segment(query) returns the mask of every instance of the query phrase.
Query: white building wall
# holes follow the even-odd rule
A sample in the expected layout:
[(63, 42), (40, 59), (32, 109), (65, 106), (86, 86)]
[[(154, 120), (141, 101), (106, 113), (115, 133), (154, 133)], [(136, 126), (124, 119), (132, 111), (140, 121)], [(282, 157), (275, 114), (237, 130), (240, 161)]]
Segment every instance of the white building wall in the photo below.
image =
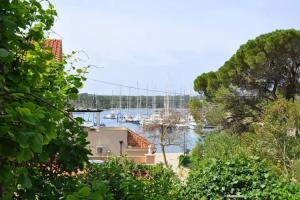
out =
[[(99, 127), (101, 128), (93, 129), (87, 129), (88, 135), (87, 139), (90, 143), (89, 146), (92, 152), (93, 156), (99, 156), (116, 155), (120, 155), (120, 141), (123, 141), (122, 147), (122, 151), (124, 155), (126, 153), (127, 145), (127, 129), (125, 128), (111, 127)], [(103, 153), (99, 154), (97, 151), (97, 147), (103, 147)]]

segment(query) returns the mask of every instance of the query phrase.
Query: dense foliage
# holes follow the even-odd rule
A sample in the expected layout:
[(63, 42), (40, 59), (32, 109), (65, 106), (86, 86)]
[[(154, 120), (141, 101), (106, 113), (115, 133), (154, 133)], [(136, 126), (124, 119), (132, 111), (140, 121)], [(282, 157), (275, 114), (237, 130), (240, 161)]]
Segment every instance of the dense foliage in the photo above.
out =
[[(281, 99), (266, 106), (261, 123), (256, 126), (253, 132), (241, 135), (232, 134), (223, 131), (209, 134), (203, 142), (198, 143), (189, 156), (191, 161), (190, 168), (193, 172), (189, 174), (189, 181), (187, 184), (185, 192), (193, 197), (205, 197), (209, 199), (222, 198), (227, 195), (243, 195), (250, 199), (298, 199), (300, 190), (299, 179), (299, 134), (298, 136), (300, 110), (298, 105), (283, 99)], [(260, 188), (262, 184), (264, 188)]]
[[(143, 199), (155, 200), (166, 199), (176, 199), (179, 191), (179, 181), (176, 177), (171, 169), (163, 167), (163, 165), (135, 165), (133, 162), (123, 158), (113, 158), (103, 163), (105, 164), (91, 166), (83, 177), (80, 178), (82, 184), (84, 188), (88, 188), (86, 194), (85, 198), (78, 198), (78, 192), (68, 196), (68, 199), (100, 199), (90, 197), (90, 195), (95, 195), (91, 192), (94, 187), (95, 183), (101, 184), (102, 192), (103, 199), (130, 199), (134, 200)], [(79, 191), (83, 190), (81, 187)]]
[(256, 144), (260, 151), (258, 151), (260, 155), (265, 157), (272, 161), (273, 163), (281, 168), (285, 174), (290, 174), (288, 175), (294, 176), (295, 173), (299, 174), (299, 170), (295, 165), (295, 163), (299, 162), (300, 156), (300, 137), (299, 133), (300, 125), (300, 105), (288, 101), (283, 99), (281, 99), (271, 103), (266, 107), (260, 124), (256, 125), (255, 130), (257, 137)]
[(56, 174), (48, 175), (43, 173), (38, 169), (31, 169), (37, 171), (32, 178), (33, 186), (30, 190), (18, 191), (18, 199), (48, 199), (87, 200), (97, 200), (101, 199), (105, 200), (136, 199), (162, 200), (163, 199), (171, 200), (177, 198), (181, 188), (181, 184), (172, 170), (161, 165), (138, 165), (124, 158), (112, 158), (102, 164), (90, 164), (86, 166), (84, 170), (78, 173), (54, 175)]
[(246, 143), (240, 141), (240, 139), (233, 135), (215, 132), (216, 133), (211, 133), (205, 138), (203, 142), (200, 141), (192, 151), (190, 154), (191, 158), (195, 164), (196, 163), (203, 162), (208, 159), (229, 160), (233, 158), (234, 157), (239, 156), (250, 155), (249, 152), (252, 149), (246, 149), (251, 147), (246, 144)]
[(34, 180), (36, 176), (49, 177), (68, 172), (81, 168), (87, 160), (86, 135), (80, 127), (80, 120), (72, 119), (67, 111), (70, 107), (67, 102), (68, 98), (76, 97), (78, 90), (82, 85), (83, 70), (72, 71), (73, 65), (67, 72), (65, 59), (59, 62), (55, 60), (50, 48), (45, 48), (45, 34), (52, 26), (57, 12), (50, 3), (43, 4), (38, 0), (2, 0), (0, 4), (0, 119), (0, 198), (11, 199), (12, 195), (19, 196), (24, 194), (29, 200), (36, 196), (43, 196), (52, 194), (46, 182), (39, 180)]
[(288, 101), (284, 99), (280, 99), (267, 105), (264, 109), (260, 123), (256, 124), (253, 131), (242, 135), (237, 135), (224, 131), (213, 133), (207, 136), (204, 143), (199, 143), (193, 150), (191, 154), (192, 158), (195, 162), (201, 161), (201, 162), (207, 158), (225, 159), (230, 159), (234, 156), (250, 156), (252, 155), (262, 157), (269, 160), (281, 170), (283, 174), (288, 175), (299, 181), (299, 170), (298, 165), (300, 157), (299, 150), (300, 139), (299, 135), (300, 111), (299, 105)]
[(246, 158), (240, 156), (235, 158), (229, 159), (227, 161), (217, 160), (212, 160), (203, 168), (197, 169), (191, 173), (184, 191), (184, 195), (189, 199), (226, 199), (227, 197), (249, 199), (300, 199), (300, 186), (285, 181), (268, 166), (267, 162), (256, 157)]

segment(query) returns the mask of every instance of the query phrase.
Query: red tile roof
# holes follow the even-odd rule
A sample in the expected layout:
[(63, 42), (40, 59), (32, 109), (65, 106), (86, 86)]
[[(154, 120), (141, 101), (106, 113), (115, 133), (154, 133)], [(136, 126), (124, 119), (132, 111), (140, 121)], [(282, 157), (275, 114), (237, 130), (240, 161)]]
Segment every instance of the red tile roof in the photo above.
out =
[(146, 139), (134, 132), (130, 130), (128, 130), (127, 140), (128, 144), (128, 146), (130, 146), (134, 148), (148, 148), (148, 147), (150, 144)]
[(61, 60), (62, 62), (62, 40), (58, 39), (47, 39), (45, 43), (45, 47), (48, 48), (52, 48), (52, 52), (55, 57), (56, 61), (60, 62)]

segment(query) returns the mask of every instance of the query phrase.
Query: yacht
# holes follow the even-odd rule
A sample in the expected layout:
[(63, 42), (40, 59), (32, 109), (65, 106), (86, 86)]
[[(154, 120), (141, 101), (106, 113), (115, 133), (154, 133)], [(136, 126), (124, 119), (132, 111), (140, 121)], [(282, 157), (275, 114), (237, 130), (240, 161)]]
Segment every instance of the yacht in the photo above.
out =
[(116, 119), (116, 115), (114, 111), (111, 112), (111, 113), (105, 116), (104, 115), (104, 119)]

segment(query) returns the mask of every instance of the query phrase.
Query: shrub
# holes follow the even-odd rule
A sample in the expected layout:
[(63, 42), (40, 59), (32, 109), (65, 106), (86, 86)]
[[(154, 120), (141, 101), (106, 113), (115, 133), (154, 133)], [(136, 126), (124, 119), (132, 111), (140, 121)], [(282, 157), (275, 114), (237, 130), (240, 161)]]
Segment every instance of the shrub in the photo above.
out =
[(300, 199), (300, 186), (282, 180), (280, 177), (265, 160), (255, 157), (248, 158), (240, 156), (240, 157), (233, 158), (226, 161), (220, 159), (218, 160), (214, 160), (202, 169), (191, 172), (184, 190), (183, 191), (183, 195), (187, 197), (187, 199), (199, 199), (203, 197), (210, 199), (222, 199), (229, 195), (242, 195), (246, 199)]
[(136, 200), (141, 199), (147, 199), (151, 200), (162, 199), (176, 199), (179, 192), (180, 187), (180, 183), (172, 170), (161, 165), (138, 165), (130, 161), (125, 158), (113, 158), (100, 165), (91, 165), (82, 181), (86, 185), (92, 185), (93, 182), (97, 181), (101, 181), (106, 184), (109, 190), (112, 195), (112, 199), (132, 199)]
[(227, 160), (237, 156), (240, 155), (242, 156), (247, 155), (251, 155), (251, 150), (249, 145), (245, 145), (242, 140), (238, 136), (225, 133), (220, 133), (216, 132), (208, 135), (207, 136), (204, 140), (205, 141), (199, 141), (198, 143), (192, 151), (190, 155), (191, 159), (192, 163), (193, 162), (192, 166), (199, 168), (201, 165), (205, 165), (206, 161), (212, 158), (217, 159), (223, 160)]
[(186, 155), (187, 156), (183, 155), (180, 155), (179, 158), (179, 166), (188, 167), (189, 167), (192, 162), (190, 158), (190, 156)]

